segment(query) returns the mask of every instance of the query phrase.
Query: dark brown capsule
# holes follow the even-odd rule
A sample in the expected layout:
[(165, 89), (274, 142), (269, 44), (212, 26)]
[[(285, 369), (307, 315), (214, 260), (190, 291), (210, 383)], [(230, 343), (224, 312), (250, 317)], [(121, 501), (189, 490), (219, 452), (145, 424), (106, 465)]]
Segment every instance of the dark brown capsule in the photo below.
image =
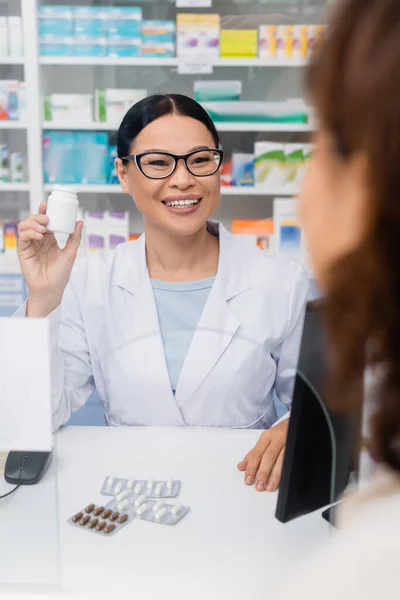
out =
[(88, 515), (85, 516), (81, 519), (80, 524), (81, 526), (85, 526), (90, 520), (90, 516)]
[(87, 513), (91, 513), (95, 507), (95, 504), (91, 503), (93, 504), (90, 504), (90, 505), (86, 507), (85, 512)]
[(112, 514), (112, 510), (110, 509), (106, 509), (108, 510), (105, 510), (102, 516), (103, 519), (107, 519)]
[(72, 517), (72, 521), (75, 523), (81, 519), (83, 515), (83, 512), (80, 512), (78, 513)]
[(96, 516), (100, 516), (104, 510), (104, 508), (105, 507), (101, 506), (97, 508), (96, 508), (93, 513)]
[(114, 521), (119, 518), (120, 513), (119, 512), (115, 512), (109, 517), (110, 521)]
[(98, 531), (102, 531), (107, 524), (107, 522), (106, 521), (102, 521), (96, 526), (96, 530)]
[(118, 519), (118, 523), (120, 523), (120, 524), (124, 523), (129, 519), (128, 514), (125, 514), (121, 516)]
[(94, 519), (90, 522), (88, 527), (91, 529), (93, 529), (98, 524), (99, 520), (100, 519), (96, 518)]
[(108, 534), (109, 533), (113, 531), (116, 527), (117, 526), (113, 523), (109, 524), (104, 530), (104, 533)]

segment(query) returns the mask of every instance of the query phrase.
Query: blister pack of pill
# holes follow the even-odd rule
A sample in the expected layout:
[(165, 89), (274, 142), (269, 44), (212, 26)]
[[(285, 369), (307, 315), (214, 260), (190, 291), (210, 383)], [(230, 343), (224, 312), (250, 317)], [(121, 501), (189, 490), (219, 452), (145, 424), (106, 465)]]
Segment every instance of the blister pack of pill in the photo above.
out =
[[(175, 525), (191, 510), (188, 506), (180, 504), (173, 504), (167, 503), (163, 500), (156, 500), (148, 498), (143, 494), (130, 501), (126, 500), (122, 502), (128, 501), (130, 504), (129, 512), (132, 512), (132, 517), (160, 524), (169, 525)], [(119, 504), (116, 499), (114, 499), (106, 505), (107, 509), (118, 512)]]
[(172, 479), (164, 480), (142, 480), (118, 478), (111, 475), (105, 478), (101, 491), (102, 495), (116, 496), (127, 489), (129, 495), (138, 496), (143, 494), (148, 498), (154, 498), (158, 499), (165, 498), (174, 498), (179, 495), (181, 487), (181, 481)]
[(107, 506), (97, 506), (93, 503), (89, 504), (88, 506), (72, 516), (68, 521), (69, 524), (102, 536), (110, 536), (114, 534), (131, 522), (134, 517), (135, 513), (134, 507), (127, 501), (122, 510), (118, 511), (116, 505), (113, 509)]

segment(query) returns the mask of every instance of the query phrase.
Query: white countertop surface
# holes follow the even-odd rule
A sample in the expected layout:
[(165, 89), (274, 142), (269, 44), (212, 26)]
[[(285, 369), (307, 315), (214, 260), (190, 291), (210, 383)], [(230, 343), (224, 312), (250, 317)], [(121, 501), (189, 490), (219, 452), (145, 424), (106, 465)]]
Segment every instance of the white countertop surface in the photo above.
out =
[[(40, 484), (19, 489), (16, 493), (0, 502), (0, 598), (58, 598), (115, 597), (119, 594), (140, 600), (194, 600), (201, 599), (258, 600), (272, 598), (282, 582), (300, 562), (329, 538), (329, 527), (318, 512), (284, 525), (274, 518), (277, 494), (259, 493), (243, 484), (243, 474), (237, 471), (236, 464), (254, 444), (261, 432), (250, 430), (160, 428), (67, 427), (54, 436), (55, 458), (49, 471)], [(190, 505), (192, 511), (177, 526), (171, 527), (135, 520), (113, 537), (105, 538), (82, 531), (67, 524), (67, 519), (91, 502), (105, 503), (110, 499), (99, 494), (105, 476), (110, 473), (120, 476), (140, 478), (174, 478), (183, 480), (179, 501)], [(2, 481), (0, 494), (8, 490)]]

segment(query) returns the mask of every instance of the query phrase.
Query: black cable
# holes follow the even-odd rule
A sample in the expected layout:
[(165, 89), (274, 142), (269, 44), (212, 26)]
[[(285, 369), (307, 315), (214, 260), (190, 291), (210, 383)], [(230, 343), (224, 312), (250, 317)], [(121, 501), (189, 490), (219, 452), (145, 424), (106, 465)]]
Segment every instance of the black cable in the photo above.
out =
[(20, 486), (21, 485), (16, 485), (12, 490), (4, 495), (0, 496), (0, 500), (5, 498), (9, 496), (15, 492)]

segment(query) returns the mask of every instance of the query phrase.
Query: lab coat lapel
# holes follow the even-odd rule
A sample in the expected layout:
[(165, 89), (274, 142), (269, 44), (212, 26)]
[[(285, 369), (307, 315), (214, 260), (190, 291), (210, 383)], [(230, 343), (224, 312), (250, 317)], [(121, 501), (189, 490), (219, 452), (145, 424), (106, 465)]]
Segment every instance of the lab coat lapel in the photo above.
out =
[[(179, 426), (184, 424), (180, 411), (176, 403), (171, 387), (159, 325), (157, 310), (151, 283), (147, 269), (145, 249), (145, 236), (143, 235), (132, 247), (132, 252), (128, 253), (123, 261), (117, 261), (118, 267), (115, 280), (123, 295), (119, 304), (121, 314), (116, 316), (116, 320), (120, 325), (122, 335), (129, 349), (137, 369), (149, 383), (149, 402), (156, 401), (159, 405), (163, 404)], [(152, 382), (159, 397), (152, 399)]]
[(221, 225), (215, 222), (209, 222), (208, 226), (210, 230), (219, 230), (220, 246), (220, 254), (218, 270), (215, 280), (190, 346), (178, 383), (175, 398), (180, 409), (190, 399), (211, 371), (227, 348), (241, 325), (229, 306), (229, 300), (248, 289), (249, 285), (247, 274), (240, 255), (237, 251), (231, 234)]

